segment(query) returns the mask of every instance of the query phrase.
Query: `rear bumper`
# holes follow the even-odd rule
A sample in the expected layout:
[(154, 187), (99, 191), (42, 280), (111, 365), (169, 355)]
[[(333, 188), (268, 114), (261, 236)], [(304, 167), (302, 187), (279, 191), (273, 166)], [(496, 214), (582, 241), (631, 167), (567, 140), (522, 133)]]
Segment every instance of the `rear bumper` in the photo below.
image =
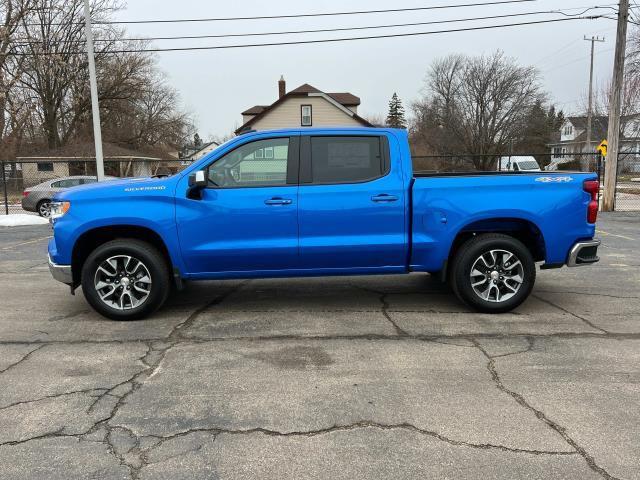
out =
[(21, 205), (23, 210), (34, 212), (36, 211), (36, 207), (32, 199), (31, 198), (30, 200), (28, 196), (27, 197), (23, 197), (21, 201)]
[(54, 279), (59, 281), (70, 286), (73, 282), (72, 269), (70, 265), (59, 265), (54, 263), (49, 256), (48, 261), (50, 271)]
[(594, 240), (577, 242), (570, 251), (567, 261), (567, 267), (575, 267), (589, 265), (598, 262), (599, 258), (597, 255), (597, 250), (601, 243), (600, 240)]

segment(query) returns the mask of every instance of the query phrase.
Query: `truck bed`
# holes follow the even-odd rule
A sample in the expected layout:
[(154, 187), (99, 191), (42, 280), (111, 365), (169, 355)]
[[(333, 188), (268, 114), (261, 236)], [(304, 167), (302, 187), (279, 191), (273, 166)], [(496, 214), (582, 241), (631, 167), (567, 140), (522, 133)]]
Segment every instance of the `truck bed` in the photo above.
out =
[(415, 172), (412, 184), (411, 238), (412, 242), (411, 269), (418, 271), (440, 271), (443, 267), (441, 258), (448, 258), (448, 250), (461, 232), (491, 231), (498, 224), (530, 229), (538, 234), (544, 250), (544, 260), (548, 265), (565, 263), (568, 252), (576, 239), (592, 239), (595, 232), (595, 225), (585, 222), (590, 195), (583, 191), (583, 181), (597, 179), (596, 174), (576, 172), (497, 172), (437, 173)]

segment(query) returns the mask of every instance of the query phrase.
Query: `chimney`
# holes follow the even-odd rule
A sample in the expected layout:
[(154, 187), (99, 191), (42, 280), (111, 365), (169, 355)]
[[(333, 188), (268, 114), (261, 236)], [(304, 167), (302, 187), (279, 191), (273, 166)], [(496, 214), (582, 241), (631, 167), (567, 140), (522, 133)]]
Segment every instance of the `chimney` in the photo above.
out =
[(279, 98), (282, 98), (286, 93), (286, 83), (283, 76), (281, 74), (281, 77), (278, 83)]

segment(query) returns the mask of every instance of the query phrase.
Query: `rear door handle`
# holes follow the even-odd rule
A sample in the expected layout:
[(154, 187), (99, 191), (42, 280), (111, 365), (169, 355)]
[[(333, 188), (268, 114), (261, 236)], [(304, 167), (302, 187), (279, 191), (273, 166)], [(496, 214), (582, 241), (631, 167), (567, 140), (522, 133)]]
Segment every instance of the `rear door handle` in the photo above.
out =
[(292, 203), (292, 200), (278, 197), (273, 197), (275, 198), (268, 199), (263, 202), (267, 205), (273, 206), (276, 205), (288, 205)]
[(385, 194), (380, 194), (371, 197), (372, 201), (377, 203), (390, 202), (394, 202), (398, 200), (398, 197), (393, 195)]

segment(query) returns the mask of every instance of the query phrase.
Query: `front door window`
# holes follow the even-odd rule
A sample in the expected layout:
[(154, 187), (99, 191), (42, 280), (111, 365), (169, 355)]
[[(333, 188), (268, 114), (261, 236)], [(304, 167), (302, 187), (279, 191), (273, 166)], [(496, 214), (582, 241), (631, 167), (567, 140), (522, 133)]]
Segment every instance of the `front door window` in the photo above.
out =
[(283, 186), (287, 184), (287, 173), (289, 146), (289, 138), (274, 138), (245, 144), (222, 157), (212, 164), (208, 169), (208, 178), (210, 187), (217, 188), (258, 187), (277, 186)]

